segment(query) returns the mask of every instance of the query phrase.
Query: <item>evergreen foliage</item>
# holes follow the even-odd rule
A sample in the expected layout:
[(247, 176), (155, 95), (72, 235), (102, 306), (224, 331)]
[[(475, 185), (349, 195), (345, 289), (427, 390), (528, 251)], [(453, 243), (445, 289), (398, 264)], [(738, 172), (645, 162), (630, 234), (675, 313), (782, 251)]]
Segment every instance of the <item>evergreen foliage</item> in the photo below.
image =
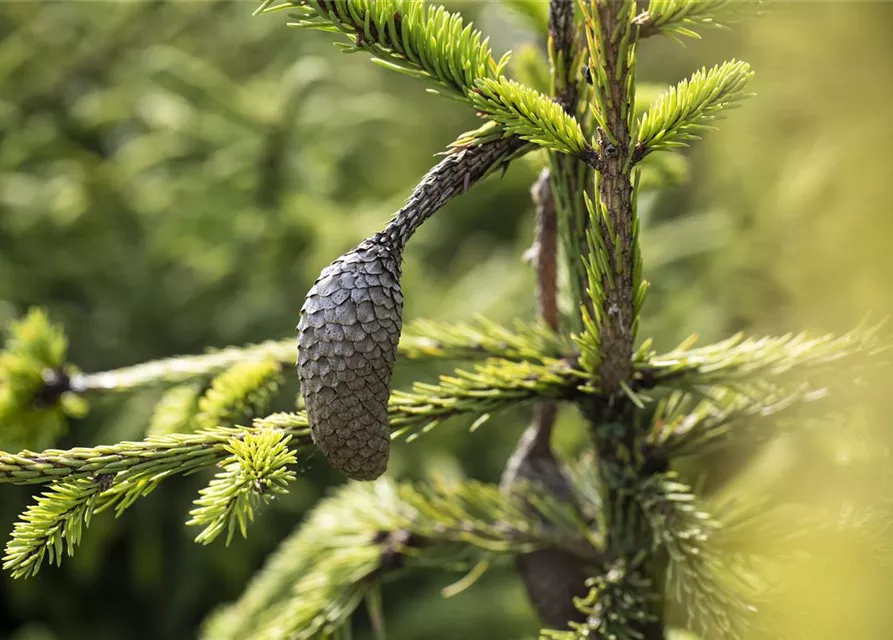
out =
[(653, 33), (659, 33), (674, 36), (678, 35), (695, 38), (701, 37), (693, 29), (702, 27), (723, 28), (726, 22), (744, 14), (754, 13), (754, 7), (759, 1), (743, 2), (739, 0), (654, 0), (649, 3), (647, 12), (638, 16), (637, 20), (642, 30), (642, 35), (647, 36)]
[(471, 96), (473, 103), (480, 111), (493, 120), (503, 125), (506, 130), (542, 147), (566, 153), (583, 155), (588, 149), (592, 153), (579, 125), (561, 106), (546, 96), (530, 88), (508, 79), (502, 78), (498, 80), (488, 79), (479, 80)]
[[(319, 502), (235, 601), (212, 614), (201, 630), (207, 639), (256, 638), (270, 640), (349, 637), (353, 613), (365, 599), (381, 638), (381, 583), (411, 571), (438, 569), (466, 572), (452, 592), (470, 587), (492, 563), (546, 549), (570, 554), (589, 571), (585, 597), (573, 601), (581, 619), (539, 633), (542, 639), (658, 640), (669, 630), (667, 607), (675, 602), (687, 628), (704, 637), (742, 638), (761, 621), (750, 599), (759, 588), (751, 569), (716, 546), (734, 517), (716, 513), (674, 466), (682, 460), (801, 425), (781, 421), (883, 367), (888, 346), (879, 324), (840, 335), (747, 338), (742, 334), (699, 348), (692, 337), (665, 354), (638, 338), (646, 292), (640, 236), (641, 161), (653, 151), (674, 149), (700, 136), (719, 113), (739, 100), (752, 75), (749, 64), (734, 61), (703, 69), (656, 98), (642, 116), (637, 110), (637, 52), (645, 35), (696, 35), (692, 28), (715, 25), (736, 13), (735, 3), (653, 0), (642, 14), (634, 1), (587, 0), (578, 14), (571, 2), (552, 0), (545, 16), (539, 3), (510, 3), (533, 23), (547, 29), (551, 95), (506, 77), (508, 54), (496, 61), (486, 38), (455, 12), (413, 0), (293, 0), (276, 6), (265, 0), (258, 12), (292, 11), (296, 26), (347, 35), (346, 51), (366, 51), (379, 64), (428, 81), (434, 90), (471, 105), (487, 123), (453, 143), (450, 154), (503, 139), (516, 143), (512, 161), (537, 147), (547, 151), (548, 170), (541, 175), (535, 259), (559, 256), (555, 227), (547, 238), (548, 214), (561, 237), (564, 281), (538, 267), (539, 319), (533, 323), (415, 321), (402, 333), (397, 354), (402, 361), (469, 361), (434, 383), (419, 381), (390, 395), (387, 418), (393, 437), (418, 438), (455, 417), (476, 430), (495, 414), (523, 405), (573, 404), (584, 417), (588, 447), (572, 464), (552, 458), (558, 468), (568, 467), (572, 491), (566, 496), (535, 473), (510, 490), (472, 480), (350, 482)], [(194, 541), (208, 545), (225, 534), (226, 545), (297, 482), (297, 461), (315, 450), (305, 411), (273, 411), (296, 350), (293, 338), (222, 349), (86, 374), (67, 361), (67, 339), (41, 310), (11, 324), (0, 362), (0, 447), (0, 484), (48, 485), (14, 525), (2, 566), (14, 578), (35, 577), (42, 565), (73, 555), (94, 515), (113, 508), (117, 517), (169, 477), (216, 470), (196, 499), (187, 524), (201, 528)], [(68, 419), (82, 415), (90, 399), (129, 394), (148, 388), (161, 392), (142, 440), (67, 449), (48, 449), (63, 435)], [(474, 186), (467, 173), (463, 184), (429, 184), (437, 209)], [(550, 451), (551, 424), (533, 422), (530, 432), (544, 441), (518, 443)], [(559, 286), (571, 301), (559, 319), (555, 300)], [(509, 161), (500, 154), (478, 175), (485, 176)], [(857, 517), (862, 531), (875, 531), (875, 520)], [(739, 515), (746, 525), (759, 521), (762, 514)]]
[(44, 311), (35, 308), (23, 319), (11, 323), (6, 347), (0, 355), (0, 446), (13, 450), (29, 448), (41, 449), (55, 441), (67, 428), (67, 417), (78, 417), (86, 411), (85, 403), (67, 388), (73, 369), (64, 365), (67, 343), (65, 336), (57, 326), (52, 325)]
[(161, 436), (176, 433), (189, 433), (195, 430), (195, 417), (199, 410), (198, 402), (200, 395), (200, 387), (196, 384), (182, 384), (171, 388), (164, 393), (155, 406), (147, 431), (148, 436)]
[(426, 486), (399, 484), (384, 478), (371, 483), (351, 483), (320, 503), (308, 517), (307, 523), (286, 540), (251, 583), (240, 600), (216, 613), (207, 623), (203, 638), (283, 637), (308, 638), (320, 633), (333, 633), (348, 621), (352, 613), (379, 580), (389, 578), (388, 574), (416, 568), (446, 567), (453, 571), (472, 569), (481, 559), (555, 545), (572, 549), (584, 558), (598, 555), (589, 539), (592, 534), (567, 506), (538, 491), (532, 493), (535, 510), (521, 508), (516, 502), (501, 495), (496, 487), (472, 481), (453, 483), (434, 482)]
[(228, 545), (237, 525), (243, 537), (247, 537), (247, 523), (253, 520), (257, 502), (268, 502), (274, 497), (287, 491), (286, 486), (296, 475), (286, 467), (296, 462), (294, 453), (286, 447), (291, 437), (280, 432), (262, 431), (245, 434), (245, 438), (233, 438), (224, 449), (233, 454), (220, 464), (223, 468), (196, 501), (196, 508), (190, 514), (192, 518), (187, 525), (206, 525), (195, 541), (208, 545), (226, 528)]
[(731, 106), (737, 100), (743, 98), (741, 91), (753, 76), (747, 63), (733, 61), (696, 72), (690, 80), (685, 80), (661, 96), (649, 112), (643, 116), (638, 126), (635, 157), (642, 158), (652, 151), (670, 149), (686, 145), (683, 141), (697, 139), (698, 132), (708, 128), (706, 123), (715, 119), (716, 113)]
[(344, 46), (345, 52), (364, 51), (371, 53), (375, 61), (394, 70), (431, 81), (435, 86), (434, 91), (455, 98), (467, 100), (479, 79), (499, 77), (508, 61), (507, 55), (497, 63), (493, 58), (488, 40), (470, 24), (465, 25), (460, 14), (447, 12), (444, 8), (410, 0), (293, 0), (277, 5), (265, 0), (258, 12), (286, 9), (298, 12), (294, 26), (347, 34), (353, 40), (352, 46)]

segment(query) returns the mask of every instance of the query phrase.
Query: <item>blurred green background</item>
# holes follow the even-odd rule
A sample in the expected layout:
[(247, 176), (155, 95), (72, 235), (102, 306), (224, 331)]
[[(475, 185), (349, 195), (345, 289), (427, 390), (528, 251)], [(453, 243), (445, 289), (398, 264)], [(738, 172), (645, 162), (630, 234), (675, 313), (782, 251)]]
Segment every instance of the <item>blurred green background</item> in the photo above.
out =
[[(426, 93), (418, 82), (381, 69), (362, 56), (338, 54), (329, 35), (286, 28), (283, 14), (252, 18), (253, 2), (7, 2), (0, 5), (0, 326), (34, 305), (43, 305), (70, 335), (70, 360), (90, 372), (158, 357), (291, 335), (305, 292), (323, 266), (384, 224), (448, 142), (478, 123), (468, 108)], [(687, 171), (673, 171), (641, 200), (646, 276), (653, 284), (642, 332), (667, 349), (693, 331), (710, 341), (738, 330), (778, 333), (801, 329), (845, 331), (871, 312), (875, 319), (893, 311), (893, 217), (893, 52), (891, 3), (773, 2), (770, 14), (726, 31), (707, 31), (701, 41), (648, 40), (641, 48), (640, 79), (657, 84), (673, 83), (695, 70), (736, 56), (753, 64), (753, 97), (719, 123), (720, 130), (686, 154)], [(289, 496), (261, 516), (247, 539), (200, 548), (182, 523), (206, 476), (172, 479), (117, 520), (108, 514), (95, 518), (77, 555), (25, 582), (0, 576), (0, 637), (14, 640), (190, 638), (207, 611), (238, 596), (249, 577), (315, 501), (342, 478), (316, 459), (305, 462)], [(527, 190), (543, 159), (532, 154), (448, 206), (421, 230), (408, 249), (404, 273), (405, 318), (470, 319), (478, 313), (498, 321), (533, 317), (532, 272), (519, 258), (531, 241), (532, 213)], [(700, 471), (734, 468), (737, 478), (720, 489), (746, 499), (770, 495), (799, 501), (817, 513), (840, 513), (841, 505), (883, 514), (888, 496), (880, 480), (889, 475), (887, 422), (893, 403), (885, 391), (886, 380), (867, 385), (856, 413), (840, 402), (832, 425), (781, 438), (744, 467), (744, 452), (698, 462)], [(785, 631), (809, 638), (887, 638), (893, 633), (893, 613), (886, 604), (893, 585), (889, 534), (864, 539), (832, 526), (803, 538), (811, 558), (786, 564), (788, 584), (773, 602)], [(512, 570), (499, 567), (462, 595), (445, 601), (438, 591), (460, 576), (422, 575), (387, 586), (384, 603), (392, 638), (532, 638), (537, 626)], [(496, 480), (528, 416), (521, 410), (500, 416), (471, 437), (461, 425), (447, 426), (396, 450), (390, 473), (405, 479), (436, 472)], [(73, 424), (61, 447), (141, 438), (157, 394), (146, 393), (94, 403), (90, 416)], [(496, 52), (543, 45), (507, 2), (449, 2), (492, 36)], [(0, 492), (0, 544), (34, 490), (4, 486)], [(581, 441), (576, 414), (565, 411), (560, 442), (569, 451)], [(396, 386), (437, 374), (430, 364), (399, 368)], [(769, 554), (778, 538), (766, 534), (749, 542)], [(281, 395), (279, 408), (289, 408), (297, 391), (294, 383)]]

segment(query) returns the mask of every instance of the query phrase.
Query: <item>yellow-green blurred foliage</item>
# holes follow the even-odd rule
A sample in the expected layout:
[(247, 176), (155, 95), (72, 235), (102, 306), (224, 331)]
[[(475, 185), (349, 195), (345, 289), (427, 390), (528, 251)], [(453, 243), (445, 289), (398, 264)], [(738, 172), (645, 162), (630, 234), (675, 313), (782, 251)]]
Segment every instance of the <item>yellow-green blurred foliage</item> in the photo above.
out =
[[(281, 15), (251, 18), (254, 2), (93, 2), (0, 4), (0, 323), (40, 304), (69, 332), (71, 360), (88, 372), (222, 345), (286, 336), (293, 330), (304, 294), (322, 266), (384, 223), (446, 144), (477, 121), (463, 106), (427, 94), (416, 82), (378, 68), (360, 55), (339, 55), (327, 35), (287, 29)], [(755, 93), (691, 150), (689, 167), (671, 165), (674, 180), (689, 173), (689, 183), (641, 198), (646, 276), (654, 285), (641, 331), (667, 348), (693, 331), (712, 341), (734, 331), (848, 330), (870, 311), (876, 320), (891, 311), (893, 163), (893, 4), (771, 3), (769, 15), (687, 44), (650, 40), (642, 45), (641, 79), (666, 84), (733, 56), (753, 63)], [(887, 492), (890, 398), (877, 378), (801, 429), (761, 449), (751, 465), (744, 449), (684, 468), (693, 477), (704, 476), (713, 501), (797, 500), (801, 509), (728, 544), (772, 554), (797, 551), (762, 574), (786, 579), (765, 610), (803, 638), (887, 638), (893, 633), (893, 616), (884, 602), (893, 585), (893, 533), (884, 533)], [(74, 559), (25, 583), (0, 576), (0, 637), (31, 639), (188, 638), (209, 608), (235, 597), (266, 556), (338, 476), (311, 460), (280, 505), (261, 515), (248, 540), (202, 548), (182, 524), (205, 477), (171, 480), (119, 520), (97, 516)], [(527, 189), (538, 168), (533, 155), (444, 209), (412, 240), (405, 265), (406, 319), (533, 318), (532, 274), (519, 257), (530, 241), (532, 218)], [(456, 598), (444, 600), (438, 591), (457, 575), (415, 576), (388, 586), (384, 596), (390, 638), (514, 638), (535, 634), (536, 624), (512, 571), (499, 569)], [(519, 411), (497, 418), (470, 437), (460, 424), (396, 448), (392, 473), (404, 478), (454, 470), (495, 481), (528, 415)], [(60, 445), (71, 446), (143, 437), (157, 394), (141, 394), (122, 402), (97, 403)], [(500, 3), (452, 3), (492, 34), (499, 53), (535, 39)], [(0, 504), (0, 544), (32, 492), (4, 487)], [(578, 418), (569, 410), (562, 416), (561, 443), (579, 445)], [(436, 374), (431, 366), (398, 369), (396, 386)], [(518, 67), (534, 78), (542, 69), (529, 62)], [(854, 399), (869, 408), (854, 413), (848, 406)]]
[[(709, 339), (739, 329), (762, 333), (845, 331), (870, 314), (875, 322), (893, 312), (893, 250), (893, 95), (892, 4), (886, 3), (796, 2), (769, 4), (767, 16), (744, 23), (737, 34), (712, 34), (686, 51), (680, 59), (709, 64), (734, 55), (751, 63), (757, 76), (749, 89), (758, 94), (718, 123), (719, 129), (693, 153), (692, 184), (685, 194), (670, 197), (666, 215), (695, 210), (721, 232), (693, 280), (663, 289), (671, 312), (653, 320), (660, 330), (700, 331)], [(852, 638), (887, 638), (893, 634), (893, 615), (885, 603), (893, 586), (893, 540), (889, 445), (893, 401), (886, 391), (893, 379), (870, 375), (861, 389), (833, 397), (824, 418), (795, 425), (795, 433), (776, 440), (743, 469), (732, 465), (737, 478), (718, 491), (718, 496), (754, 503), (761, 499), (798, 502), (801, 508), (773, 519), (776, 529), (755, 530), (745, 544), (769, 556), (797, 552), (766, 574), (780, 580), (764, 613), (781, 625), (772, 633), (753, 637)], [(731, 474), (719, 468), (730, 462), (728, 457), (706, 463), (725, 480)], [(688, 318), (686, 308), (695, 299), (699, 314)], [(697, 229), (690, 230), (696, 245), (704, 241)], [(649, 274), (657, 282), (660, 271)]]

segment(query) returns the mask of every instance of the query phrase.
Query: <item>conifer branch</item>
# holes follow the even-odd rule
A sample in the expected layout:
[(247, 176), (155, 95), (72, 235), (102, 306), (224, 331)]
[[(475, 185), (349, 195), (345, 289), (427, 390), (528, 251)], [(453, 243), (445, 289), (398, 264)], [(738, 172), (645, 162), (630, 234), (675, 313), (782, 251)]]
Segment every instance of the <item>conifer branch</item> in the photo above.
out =
[(796, 376), (827, 374), (844, 368), (854, 373), (886, 362), (889, 343), (880, 337), (881, 324), (859, 328), (840, 336), (831, 335), (811, 336), (806, 333), (784, 335), (779, 337), (745, 338), (742, 333), (708, 346), (692, 348), (694, 337), (687, 340), (672, 351), (662, 355), (648, 354), (635, 365), (640, 372), (656, 385), (685, 389), (697, 386), (719, 385), (730, 386), (755, 380), (784, 381)]
[(753, 11), (753, 7), (760, 4), (759, 0), (748, 2), (737, 0), (650, 0), (648, 10), (638, 15), (635, 21), (639, 28), (639, 38), (644, 38), (659, 34), (700, 38), (700, 35), (692, 28), (723, 28), (740, 16)]
[[(17, 454), (0, 452), (0, 484), (35, 484), (50, 483), (101, 476), (113, 476), (110, 488), (135, 486), (141, 481), (190, 473), (216, 464), (227, 455), (226, 446), (233, 437), (242, 437), (251, 430), (245, 427), (221, 428), (190, 433), (150, 437), (142, 441), (59, 450), (52, 449), (37, 453), (25, 450)], [(304, 416), (285, 414), (291, 417), (284, 425), (282, 419), (274, 427), (293, 435), (295, 446), (309, 446), (309, 433)], [(256, 428), (266, 428), (267, 419), (255, 421)]]
[(508, 360), (542, 362), (547, 359), (558, 359), (568, 356), (572, 350), (572, 342), (562, 334), (556, 332), (549, 322), (526, 323), (516, 319), (510, 328), (480, 317), (471, 322), (454, 323), (430, 320), (415, 320), (404, 329), (398, 353), (409, 359), (473, 360), (484, 357), (492, 357)]
[[(195, 523), (209, 525), (201, 541), (213, 539), (225, 525), (234, 526), (227, 518), (232, 518), (244, 531), (245, 519), (250, 520), (256, 497), (247, 494), (249, 489), (261, 494), (271, 488), (271, 493), (263, 494), (265, 500), (278, 493), (293, 475), (281, 467), (294, 461), (294, 455), (283, 446), (294, 435), (299, 441), (299, 448), (308, 447), (310, 442), (306, 421), (276, 414), (256, 423), (254, 429), (220, 428), (195, 434), (150, 438), (143, 442), (37, 454), (27, 452), (14, 456), (0, 453), (0, 465), (6, 474), (14, 465), (5, 464), (11, 459), (18, 461), (18, 471), (0, 481), (22, 484), (51, 481), (52, 485), (21, 517), (7, 546), (4, 567), (15, 577), (33, 576), (37, 573), (45, 556), (59, 565), (64, 543), (70, 557), (93, 516), (113, 507), (118, 516), (136, 501), (152, 492), (162, 480), (172, 475), (192, 473), (215, 464), (230, 453), (232, 462), (240, 462), (241, 470), (231, 469), (226, 481), (214, 482), (204, 496), (213, 496), (199, 505), (204, 508), (196, 515)], [(38, 469), (50, 474), (41, 479), (33, 474)]]
[[(22, 484), (51, 483), (61, 489), (47, 494), (35, 505), (37, 524), (30, 523), (14, 537), (25, 542), (9, 551), (11, 566), (20, 575), (35, 574), (45, 551), (36, 541), (68, 535), (80, 536), (80, 522), (88, 525), (91, 514), (114, 507), (118, 514), (155, 489), (162, 480), (172, 475), (192, 473), (223, 462), (225, 468), (203, 493), (189, 523), (207, 526), (197, 540), (210, 543), (225, 527), (229, 539), (237, 524), (243, 533), (253, 514), (254, 504), (281, 492), (293, 474), (284, 468), (294, 461), (297, 452), (311, 448), (306, 414), (276, 414), (254, 421), (252, 427), (216, 427), (195, 433), (150, 437), (141, 442), (124, 442), (114, 445), (13, 454), (0, 453), (0, 483)], [(425, 432), (449, 418), (465, 414), (479, 415), (476, 427), (494, 412), (540, 397), (561, 398), (584, 392), (585, 374), (575, 370), (562, 360), (541, 363), (493, 361), (470, 371), (457, 370), (454, 376), (442, 376), (439, 385), (417, 383), (409, 393), (394, 392), (390, 405), (390, 426), (400, 434)], [(93, 487), (98, 481), (101, 492)], [(291, 440), (291, 450), (284, 445)]]
[(292, 0), (273, 6), (272, 0), (265, 0), (257, 12), (264, 13), (285, 9), (295, 11), (296, 21), (290, 25), (344, 34), (353, 40), (352, 45), (343, 47), (346, 52), (365, 51), (372, 55), (374, 61), (388, 68), (432, 82), (436, 88), (432, 91), (465, 101), (478, 79), (499, 77), (508, 61), (508, 55), (495, 62), (487, 39), (470, 24), (466, 25), (459, 14), (448, 12), (442, 7), (412, 0)]
[[(565, 339), (542, 327), (517, 321), (509, 328), (479, 317), (475, 322), (454, 323), (419, 319), (404, 328), (397, 354), (409, 360), (470, 360), (493, 357), (511, 360), (536, 360), (561, 357), (570, 352), (570, 346)], [(146, 387), (175, 384), (204, 379), (224, 371), (238, 364), (271, 360), (286, 366), (293, 365), (296, 357), (294, 337), (242, 347), (232, 346), (199, 355), (173, 357), (108, 371), (75, 376), (80, 391), (93, 393), (130, 391)]]
[(234, 438), (224, 447), (232, 455), (220, 464), (224, 468), (201, 493), (187, 525), (205, 525), (196, 538), (196, 542), (209, 545), (225, 528), (227, 546), (231, 540), (237, 525), (243, 537), (247, 537), (247, 524), (253, 520), (256, 507), (260, 503), (266, 504), (276, 496), (285, 493), (287, 484), (295, 479), (295, 473), (285, 467), (296, 463), (295, 454), (286, 447), (292, 436), (279, 432), (266, 430), (247, 433), (243, 439)]
[[(56, 483), (22, 514), (7, 545), (3, 568), (15, 578), (37, 575), (45, 556), (53, 563), (61, 564), (64, 547), (71, 557), (84, 531), (90, 525), (93, 515), (114, 507), (118, 516), (138, 498), (149, 494), (167, 474), (153, 469), (151, 473), (138, 472), (122, 478), (122, 474), (96, 474), (89, 478), (77, 478)], [(252, 520), (256, 504), (261, 501), (266, 502), (285, 491), (285, 485), (294, 478), (294, 473), (283, 468), (295, 462), (294, 454), (286, 448), (290, 435), (268, 430), (236, 433), (222, 449), (232, 454), (223, 464), (227, 467), (202, 493), (190, 524), (202, 524), (207, 526), (197, 538), (197, 542), (209, 543), (226, 527), (228, 544), (237, 524), (244, 537), (248, 521)]]
[[(718, 387), (711, 390), (708, 398), (703, 399), (691, 393), (675, 392), (661, 402), (655, 411), (653, 425), (646, 441), (646, 446), (662, 451), (662, 455), (675, 459), (693, 455), (700, 455), (735, 442), (737, 438), (759, 431), (770, 437), (779, 432), (776, 421), (800, 410), (803, 404), (827, 398), (827, 389), (811, 389), (807, 384), (788, 389), (769, 384), (754, 383), (739, 391)], [(767, 418), (773, 418), (771, 428), (765, 424)]]
[[(253, 429), (276, 429), (292, 435), (295, 448), (309, 445), (306, 416), (302, 413), (277, 414), (255, 421), (252, 427), (207, 429), (193, 434), (177, 434), (148, 438), (142, 441), (67, 450), (47, 450), (40, 453), (26, 451), (16, 454), (0, 452), (0, 484), (33, 484), (117, 474), (113, 484), (145, 477), (186, 473), (215, 464), (228, 454), (225, 447), (234, 436), (242, 437)], [(427, 431), (446, 419), (460, 415), (487, 414), (542, 397), (561, 399), (599, 392), (587, 382), (587, 374), (574, 368), (570, 361), (546, 359), (542, 364), (493, 360), (470, 371), (458, 370), (451, 376), (442, 376), (439, 384), (416, 383), (410, 392), (394, 392), (390, 404), (391, 428), (403, 434), (411, 430)]]
[(477, 366), (471, 371), (457, 370), (453, 376), (441, 376), (439, 384), (415, 383), (411, 392), (396, 391), (392, 393), (389, 410), (391, 427), (400, 435), (411, 429), (419, 433), (427, 432), (444, 420), (462, 414), (476, 414), (480, 416), (475, 422), (474, 429), (484, 423), (493, 413), (511, 406), (539, 399), (571, 399), (579, 395), (591, 394), (599, 392), (588, 383), (586, 374), (565, 360), (545, 361), (542, 365), (526, 362), (509, 363), (494, 360)]
[(598, 154), (588, 143), (578, 122), (557, 102), (533, 89), (504, 78), (479, 80), (470, 95), (473, 104), (480, 112), (501, 125), (508, 132), (517, 135), (522, 139), (552, 150), (573, 155), (594, 168), (601, 166)]
[(720, 526), (710, 515), (700, 509), (690, 487), (680, 482), (671, 474), (655, 474), (643, 481), (635, 495), (652, 529), (654, 547), (666, 549), (669, 557), (667, 569), (667, 592), (688, 610), (687, 627), (704, 637), (742, 638), (753, 623), (754, 607), (742, 600), (741, 589), (748, 579), (711, 547), (711, 539)]
[(640, 118), (632, 156), (632, 162), (638, 162), (653, 151), (673, 149), (686, 146), (686, 141), (698, 139), (703, 131), (711, 128), (708, 123), (716, 119), (722, 110), (732, 108), (736, 102), (748, 96), (742, 92), (754, 75), (747, 62), (731, 61), (708, 69), (702, 68), (689, 79), (684, 80), (661, 95), (648, 111)]
[(266, 409), (283, 380), (280, 364), (272, 359), (259, 361), (239, 363), (230, 368), (216, 378), (198, 403), (199, 412), (196, 418), (196, 425), (201, 429), (211, 429), (219, 426), (228, 427), (249, 421)]
[(593, 305), (584, 318), (584, 333), (580, 342), (585, 367), (594, 371), (608, 393), (617, 393), (632, 375), (632, 354), (638, 323), (638, 313), (645, 291), (642, 283), (634, 184), (630, 158), (630, 136), (635, 100), (635, 41), (632, 24), (636, 4), (630, 0), (619, 1), (593, 0), (586, 5), (586, 30), (595, 103), (591, 109), (599, 127), (599, 151), (604, 164), (597, 176), (598, 197), (587, 202), (590, 218), (588, 229), (588, 286)]
[(300, 528), (285, 541), (256, 576), (239, 601), (216, 613), (206, 624), (201, 637), (218, 640), (241, 638), (308, 638), (344, 625), (364, 593), (378, 578), (405, 565), (454, 567), (458, 561), (470, 567), (485, 554), (510, 554), (548, 546), (567, 546), (583, 555), (581, 560), (599, 558), (598, 550), (588, 542), (588, 531), (572, 512), (549, 497), (531, 491), (533, 512), (519, 507), (516, 502), (501, 495), (495, 486), (470, 481), (449, 485), (435, 483), (428, 486), (398, 485), (385, 477), (371, 483), (350, 483), (319, 504)]
[(72, 556), (84, 529), (89, 526), (101, 489), (102, 481), (79, 479), (56, 484), (38, 498), (36, 503), (27, 509), (16, 524), (6, 547), (2, 568), (14, 578), (22, 578), (36, 575), (45, 557), (61, 566), (63, 553)]

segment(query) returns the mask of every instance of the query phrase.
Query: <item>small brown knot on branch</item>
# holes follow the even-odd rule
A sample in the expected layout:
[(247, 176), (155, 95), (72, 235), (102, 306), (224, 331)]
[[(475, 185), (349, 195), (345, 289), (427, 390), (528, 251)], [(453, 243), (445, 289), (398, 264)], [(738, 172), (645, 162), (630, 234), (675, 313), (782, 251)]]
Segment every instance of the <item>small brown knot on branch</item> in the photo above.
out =
[(600, 172), (604, 170), (604, 163), (602, 158), (596, 149), (588, 145), (579, 154), (579, 159), (593, 169)]
[(100, 492), (106, 491), (111, 488), (114, 483), (115, 475), (116, 474), (110, 473), (106, 474), (101, 474), (96, 476), (94, 480), (96, 482)]
[(41, 377), (42, 383), (36, 392), (33, 399), (33, 405), (37, 408), (42, 408), (54, 406), (59, 400), (64, 393), (71, 391), (80, 392), (80, 386), (64, 369), (48, 369), (41, 371)]
[(375, 573), (376, 576), (402, 568), (408, 550), (421, 548), (427, 544), (427, 540), (423, 537), (404, 529), (399, 529), (392, 531), (381, 531), (374, 537), (374, 542), (382, 546), (379, 568)]

